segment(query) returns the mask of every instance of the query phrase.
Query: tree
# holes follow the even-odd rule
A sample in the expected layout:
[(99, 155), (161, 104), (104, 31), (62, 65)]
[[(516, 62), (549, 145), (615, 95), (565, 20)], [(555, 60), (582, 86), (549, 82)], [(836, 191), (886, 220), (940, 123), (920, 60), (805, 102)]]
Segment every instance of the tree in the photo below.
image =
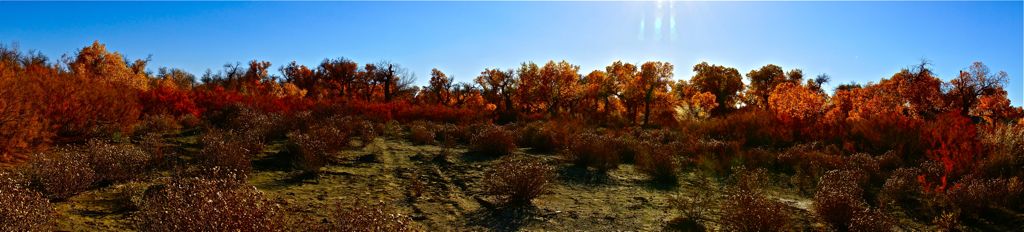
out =
[(543, 108), (543, 104), (547, 102), (544, 96), (548, 96), (551, 91), (551, 86), (545, 85), (540, 67), (532, 62), (526, 62), (521, 64), (519, 69), (515, 72), (518, 77), (518, 84), (516, 96), (522, 111), (529, 113), (532, 113)]
[(654, 103), (656, 94), (664, 94), (668, 92), (667, 86), (673, 75), (673, 65), (666, 62), (645, 62), (641, 67), (641, 74), (638, 80), (637, 86), (641, 87), (644, 92), (644, 125), (648, 124), (651, 111), (651, 105)]
[(65, 58), (67, 65), (74, 74), (85, 78), (94, 79), (100, 79), (124, 85), (131, 88), (143, 90), (148, 89), (148, 78), (145, 72), (145, 67), (148, 61), (146, 60), (137, 60), (132, 63), (128, 63), (118, 52), (108, 52), (104, 44), (94, 41), (92, 45), (83, 48), (78, 51), (74, 58)]
[(783, 83), (800, 83), (803, 78), (802, 70), (794, 69), (788, 72), (784, 73), (782, 68), (773, 64), (768, 64), (757, 70), (752, 70), (746, 75), (750, 83), (747, 89), (745, 103), (749, 105), (765, 109), (769, 108), (768, 100), (769, 96), (776, 86)]
[(511, 120), (514, 115), (515, 109), (513, 102), (518, 86), (518, 81), (515, 77), (515, 71), (512, 70), (502, 71), (498, 69), (485, 69), (474, 81), (481, 86), (483, 96), (488, 102), (495, 103), (500, 103), (499, 108), (502, 116), (504, 120)]
[(970, 111), (979, 103), (979, 99), (983, 96), (998, 94), (998, 91), (1007, 80), (1008, 76), (1006, 72), (1002, 71), (996, 74), (992, 74), (987, 66), (980, 62), (975, 62), (965, 71), (961, 71), (958, 77), (950, 81), (947, 87), (947, 97), (950, 101), (951, 106), (960, 110), (960, 114), (964, 116), (977, 116), (977, 114)]
[(616, 84), (621, 91), (618, 95), (622, 101), (626, 109), (627, 116), (631, 122), (635, 122), (643, 97), (642, 91), (636, 91), (640, 88), (635, 88), (634, 83), (639, 73), (636, 66), (632, 64), (620, 61), (616, 61), (606, 67), (606, 71), (609, 76)]
[(774, 87), (769, 97), (769, 104), (772, 111), (776, 113), (777, 117), (784, 122), (803, 122), (813, 118), (820, 114), (824, 110), (825, 102), (824, 96), (809, 88), (792, 83), (784, 83)]
[(715, 95), (718, 106), (713, 112), (717, 114), (721, 114), (729, 111), (733, 109), (738, 101), (738, 94), (743, 88), (742, 77), (736, 69), (717, 65), (713, 65), (703, 62), (694, 66), (693, 71), (697, 73), (690, 79), (690, 85), (699, 92), (709, 92)]
[(541, 85), (539, 89), (546, 90), (546, 92), (538, 92), (536, 96), (546, 105), (551, 116), (557, 116), (561, 110), (570, 104), (575, 102), (576, 91), (578, 90), (578, 82), (581, 76), (578, 74), (579, 66), (570, 64), (564, 60), (560, 62), (549, 61), (541, 69)]
[(427, 90), (434, 96), (436, 103), (443, 105), (448, 105), (450, 100), (451, 90), (454, 83), (454, 78), (448, 77), (445, 73), (435, 68), (431, 72), (431, 76)]
[(595, 70), (583, 78), (583, 96), (590, 103), (589, 107), (592, 107), (593, 112), (603, 112), (606, 117), (611, 110), (610, 105), (610, 101), (619, 91), (619, 87), (613, 77), (604, 71)]
[(194, 75), (187, 72), (183, 70), (175, 68), (170, 68), (162, 67), (158, 69), (157, 79), (161, 81), (168, 81), (176, 86), (176, 87), (184, 89), (191, 89), (195, 84), (196, 79)]
[[(370, 80), (366, 78), (366, 73), (359, 72), (359, 65), (354, 61), (344, 58), (336, 59), (324, 59), (316, 69), (314, 76), (316, 80), (312, 80), (305, 85), (316, 86), (317, 90), (310, 90), (319, 95), (331, 95), (350, 98), (355, 98), (360, 91), (370, 92), (368, 88)], [(368, 64), (367, 67), (373, 66)]]

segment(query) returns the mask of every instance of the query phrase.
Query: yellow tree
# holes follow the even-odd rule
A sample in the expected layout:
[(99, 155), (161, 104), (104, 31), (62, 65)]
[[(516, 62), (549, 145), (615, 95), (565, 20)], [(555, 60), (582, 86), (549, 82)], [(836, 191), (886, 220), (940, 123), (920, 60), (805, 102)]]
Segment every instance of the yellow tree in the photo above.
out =
[(129, 64), (118, 52), (108, 52), (104, 44), (94, 41), (92, 45), (80, 49), (73, 59), (68, 59), (67, 64), (71, 71), (78, 76), (91, 79), (100, 79), (127, 86), (134, 89), (145, 90), (149, 88), (149, 80), (145, 71), (145, 67), (148, 61), (144, 60), (137, 60)]

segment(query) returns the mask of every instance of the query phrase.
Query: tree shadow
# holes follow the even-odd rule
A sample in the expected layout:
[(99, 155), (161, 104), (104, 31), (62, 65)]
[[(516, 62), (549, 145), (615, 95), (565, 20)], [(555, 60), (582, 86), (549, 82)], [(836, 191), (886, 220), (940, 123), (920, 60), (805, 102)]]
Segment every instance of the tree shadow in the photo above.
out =
[(613, 181), (606, 171), (592, 170), (584, 166), (574, 165), (570, 165), (558, 170), (558, 178), (561, 180), (571, 184), (584, 185), (597, 185), (608, 184)]
[(487, 228), (493, 231), (519, 231), (521, 227), (528, 224), (531, 218), (538, 214), (539, 210), (536, 206), (530, 205), (525, 205), (521, 206), (500, 206), (492, 208), (486, 207), (482, 207), (475, 211), (466, 214), (469, 225), (479, 226)]

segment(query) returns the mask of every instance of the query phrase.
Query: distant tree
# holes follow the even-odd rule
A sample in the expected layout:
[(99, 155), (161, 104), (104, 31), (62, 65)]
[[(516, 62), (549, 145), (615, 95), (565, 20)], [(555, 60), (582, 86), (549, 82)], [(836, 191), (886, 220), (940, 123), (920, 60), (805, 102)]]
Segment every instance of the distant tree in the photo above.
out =
[(612, 76), (608, 75), (605, 71), (595, 70), (583, 78), (583, 94), (589, 103), (592, 111), (595, 112), (603, 112), (603, 116), (607, 117), (610, 110), (611, 100), (619, 91), (620, 86), (618, 86)]
[(186, 89), (190, 89), (194, 86), (196, 81), (196, 77), (192, 74), (180, 69), (174, 68), (170, 68), (162, 67), (158, 69), (157, 80), (169, 81), (179, 88)]
[(445, 73), (435, 68), (431, 70), (431, 77), (429, 82), (429, 86), (427, 87), (427, 91), (431, 93), (438, 104), (444, 105), (448, 105), (450, 100), (451, 90), (454, 84), (454, 78), (448, 77)]
[(619, 90), (622, 90), (618, 95), (625, 107), (627, 116), (631, 123), (636, 121), (639, 109), (643, 102), (644, 94), (641, 88), (637, 88), (635, 84), (639, 74), (636, 66), (632, 64), (620, 61), (616, 61), (606, 67), (606, 72), (612, 80), (616, 82)]
[(809, 88), (793, 83), (782, 83), (774, 88), (769, 97), (769, 101), (770, 109), (775, 112), (778, 118), (784, 122), (802, 122), (814, 118), (824, 111), (825, 100), (823, 95)]
[(768, 97), (777, 85), (784, 83), (799, 83), (803, 80), (803, 75), (802, 71), (798, 69), (794, 69), (788, 72), (784, 73), (782, 68), (773, 64), (768, 64), (757, 70), (752, 70), (746, 74), (749, 81), (749, 85), (745, 94), (745, 104), (765, 109), (770, 107), (768, 103)]
[(824, 84), (829, 82), (832, 78), (827, 74), (820, 74), (813, 79), (808, 79), (806, 82), (805, 86), (810, 89), (816, 92), (823, 94), (825, 93), (823, 86)]
[(668, 91), (668, 83), (670, 82), (673, 75), (673, 65), (666, 62), (646, 62), (641, 65), (641, 75), (636, 86), (641, 87), (644, 92), (644, 96), (643, 100), (644, 104), (644, 119), (643, 124), (648, 125), (652, 104), (654, 104), (657, 94), (666, 94)]
[(697, 73), (691, 79), (689, 83), (696, 90), (700, 92), (709, 92), (715, 95), (718, 106), (714, 112), (720, 114), (734, 109), (739, 100), (738, 94), (743, 88), (742, 77), (736, 69), (717, 65), (713, 65), (703, 62), (694, 66), (693, 71)]
[(548, 61), (541, 69), (541, 85), (546, 92), (538, 92), (537, 98), (539, 96), (546, 106), (551, 116), (557, 116), (563, 108), (570, 104), (575, 102), (576, 91), (578, 90), (578, 82), (580, 78), (579, 72), (579, 66), (571, 64), (564, 60), (560, 62)]
[(148, 78), (144, 68), (149, 60), (139, 60), (129, 63), (118, 52), (108, 52), (104, 44), (95, 41), (90, 46), (80, 49), (73, 58), (65, 58), (67, 65), (74, 74), (81, 77), (93, 79), (101, 79), (124, 85), (136, 89), (144, 90), (148, 88)]
[(511, 120), (514, 115), (516, 109), (513, 100), (518, 87), (518, 81), (515, 77), (515, 71), (512, 70), (502, 71), (498, 69), (485, 69), (474, 81), (481, 86), (481, 91), (484, 99), (499, 106), (499, 111), (504, 120)]
[(946, 87), (947, 91), (946, 95), (950, 102), (951, 106), (959, 110), (960, 114), (964, 116), (975, 116), (978, 114), (974, 114), (970, 111), (977, 106), (982, 96), (998, 94), (998, 91), (1002, 89), (1002, 85), (1007, 81), (1008, 75), (1004, 70), (994, 74), (990, 73), (989, 68), (981, 62), (975, 62), (965, 71), (961, 71), (959, 76), (949, 82)]
[(359, 65), (354, 61), (344, 58), (336, 59), (325, 59), (318, 65), (315, 71), (315, 76), (317, 80), (311, 81), (314, 83), (322, 83), (314, 86), (322, 85), (321, 89), (313, 91), (319, 94), (328, 94), (345, 98), (356, 98), (361, 91), (370, 92), (369, 88), (369, 80), (364, 73), (359, 71)]
[(549, 96), (551, 90), (551, 86), (545, 85), (545, 81), (540, 66), (532, 62), (526, 62), (521, 64), (515, 73), (518, 77), (518, 84), (516, 96), (521, 110), (528, 113), (533, 113), (547, 106), (543, 105), (547, 102), (546, 96)]

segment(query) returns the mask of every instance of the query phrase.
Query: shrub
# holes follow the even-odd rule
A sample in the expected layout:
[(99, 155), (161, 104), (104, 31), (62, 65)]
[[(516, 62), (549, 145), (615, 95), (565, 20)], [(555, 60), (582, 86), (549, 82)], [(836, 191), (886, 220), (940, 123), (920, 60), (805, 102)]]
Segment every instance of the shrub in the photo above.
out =
[(571, 134), (568, 130), (567, 126), (552, 122), (546, 123), (537, 121), (539, 122), (532, 122), (517, 130), (518, 138), (518, 142), (524, 146), (529, 147), (535, 151), (542, 152), (548, 152), (557, 151), (568, 145)]
[(636, 167), (657, 182), (664, 183), (674, 183), (677, 179), (677, 170), (680, 168), (672, 151), (677, 150), (668, 145), (647, 145), (645, 149), (638, 158)]
[(435, 135), (434, 131), (425, 124), (415, 124), (410, 126), (409, 133), (409, 138), (412, 143), (418, 145), (422, 145), (433, 144), (435, 139)]
[(1004, 206), (1013, 208), (1019, 204), (1024, 196), (1024, 186), (1017, 176), (1010, 179), (982, 179), (971, 176), (967, 176), (947, 191), (946, 195), (952, 204), (963, 212), (968, 213), (979, 213), (997, 206)]
[(914, 168), (900, 168), (895, 170), (885, 182), (879, 196), (881, 205), (904, 205), (920, 196), (922, 190), (920, 185), (917, 181), (917, 176), (920, 175), (921, 170)]
[(574, 137), (569, 146), (563, 153), (564, 158), (568, 161), (578, 166), (594, 168), (601, 172), (616, 169), (620, 163), (620, 157), (615, 146), (609, 138), (589, 132), (585, 132)]
[(55, 200), (63, 200), (75, 195), (92, 187), (98, 177), (90, 166), (88, 157), (84, 154), (73, 151), (67, 148), (60, 148), (49, 152), (41, 154), (33, 160), (32, 164), (28, 170), (31, 186), (37, 189), (44, 194), (47, 198)]
[(150, 185), (148, 183), (136, 182), (129, 182), (117, 185), (113, 187), (114, 195), (114, 200), (123, 210), (134, 211), (141, 209), (141, 208), (144, 203), (144, 194)]
[(26, 187), (22, 177), (18, 176), (14, 173), (0, 171), (0, 231), (49, 231), (53, 230), (54, 221), (56, 217), (53, 207), (48, 200), (43, 197), (43, 195)]
[(708, 141), (703, 141), (699, 142), (694, 145), (699, 165), (705, 170), (711, 171), (713, 173), (724, 175), (728, 173), (731, 169), (732, 164), (735, 162), (741, 151), (741, 147), (739, 142), (731, 141), (723, 141), (712, 140)]
[(979, 163), (979, 167), (975, 169), (975, 173), (990, 177), (1024, 176), (1024, 169), (1020, 168), (1024, 161), (1024, 124), (1000, 124), (985, 131), (982, 135), (982, 141), (986, 147), (991, 148), (988, 156), (983, 162)]
[(553, 176), (553, 169), (549, 166), (541, 162), (521, 157), (506, 157), (495, 164), (488, 173), (483, 181), (484, 191), (487, 195), (495, 196), (500, 203), (511, 205), (529, 205), (531, 200), (539, 196), (545, 192)]
[(244, 141), (236, 132), (232, 131), (211, 130), (204, 135), (200, 139), (204, 147), (195, 155), (199, 163), (207, 167), (221, 167), (240, 171), (247, 173), (252, 170), (251, 157), (263, 150), (263, 144), (253, 141)]
[(323, 141), (308, 134), (293, 132), (288, 135), (288, 150), (292, 155), (292, 162), (294, 166), (307, 173), (318, 173), (320, 169), (326, 164), (327, 160), (328, 145)]
[(139, 225), (142, 230), (150, 231), (283, 231), (283, 214), (280, 206), (266, 199), (261, 192), (252, 187), (237, 181), (225, 179), (184, 178), (172, 180), (167, 183), (151, 187), (146, 191), (142, 208), (139, 213)]
[(818, 190), (814, 196), (814, 211), (818, 217), (825, 221), (830, 226), (835, 230), (844, 231), (849, 227), (855, 213), (865, 210), (867, 206), (862, 197), (863, 191), (860, 182), (865, 174), (855, 171), (847, 171), (834, 170), (826, 173), (821, 179), (818, 185)]
[(334, 221), (323, 230), (328, 231), (372, 232), (396, 232), (417, 231), (409, 217), (393, 211), (396, 210), (387, 207), (382, 203), (381, 204), (369, 206), (370, 205), (357, 204), (354, 208), (347, 210), (342, 210), (334, 212), (332, 216)]
[(89, 156), (89, 162), (92, 168), (96, 172), (97, 181), (122, 182), (134, 178), (143, 173), (150, 160), (150, 155), (139, 147), (131, 144), (114, 144), (103, 142), (96, 140), (92, 140), (87, 144), (86, 151)]
[(868, 209), (856, 212), (851, 220), (848, 231), (866, 232), (884, 232), (893, 231), (895, 226), (894, 220), (879, 210), (873, 210)]
[(939, 191), (944, 191), (948, 183), (970, 170), (977, 161), (982, 158), (981, 147), (977, 137), (976, 127), (970, 120), (954, 112), (950, 112), (942, 115), (935, 121), (926, 125), (922, 132), (922, 139), (927, 146), (926, 156), (931, 160), (942, 164), (944, 174), (938, 179), (923, 179), (924, 185), (935, 186), (928, 189)]
[(512, 154), (516, 149), (516, 145), (512, 134), (508, 131), (499, 126), (492, 126), (482, 130), (475, 135), (470, 143), (469, 150), (471, 152), (489, 156), (503, 156)]
[(734, 189), (730, 191), (722, 202), (720, 219), (724, 230), (731, 231), (787, 231), (792, 216), (786, 210), (787, 206), (779, 202), (773, 201), (762, 196), (756, 191), (740, 189)]
[(162, 134), (175, 133), (183, 127), (179, 123), (174, 117), (168, 115), (164, 115), (155, 115), (147, 116), (135, 127), (134, 134), (138, 136), (148, 134)]

